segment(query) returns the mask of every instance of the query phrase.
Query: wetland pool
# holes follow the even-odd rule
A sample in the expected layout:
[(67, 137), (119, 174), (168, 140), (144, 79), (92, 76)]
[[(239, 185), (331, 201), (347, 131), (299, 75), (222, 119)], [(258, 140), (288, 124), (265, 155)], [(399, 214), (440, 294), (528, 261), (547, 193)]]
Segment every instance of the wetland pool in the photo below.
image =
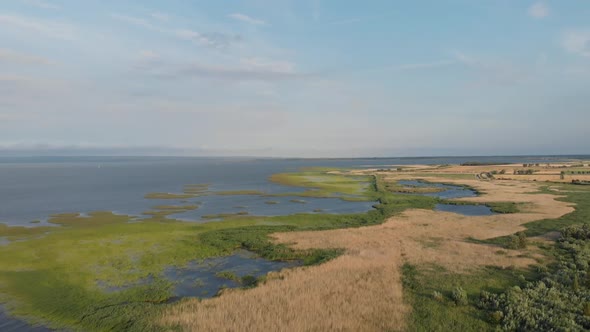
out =
[[(477, 196), (477, 192), (467, 187), (448, 184), (434, 183), (418, 180), (401, 180), (397, 182), (402, 186), (421, 188), (435, 188), (441, 191), (426, 193), (417, 193), (420, 195), (435, 197), (442, 199), (454, 199), (468, 197), (473, 197)], [(450, 212), (468, 216), (486, 216), (496, 214), (490, 207), (482, 204), (458, 204), (440, 203), (435, 205), (435, 210), (438, 211)]]

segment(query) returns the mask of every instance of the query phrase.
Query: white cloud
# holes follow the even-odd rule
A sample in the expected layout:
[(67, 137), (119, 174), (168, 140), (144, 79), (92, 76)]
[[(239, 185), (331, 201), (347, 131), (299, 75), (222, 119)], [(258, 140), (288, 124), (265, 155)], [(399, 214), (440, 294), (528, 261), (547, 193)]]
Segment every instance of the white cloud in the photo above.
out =
[(530, 6), (528, 10), (528, 15), (534, 18), (541, 19), (545, 18), (545, 17), (549, 16), (550, 12), (550, 8), (543, 2), (537, 2)]
[(240, 62), (246, 70), (259, 71), (257, 70), (279, 73), (291, 74), (295, 73), (295, 64), (291, 62), (287, 61), (283, 61), (271, 60), (260, 58), (244, 58), (240, 60)]
[(7, 49), (0, 49), (0, 62), (8, 62), (24, 64), (35, 64), (48, 65), (55, 64), (50, 60), (44, 58), (32, 55), (25, 54), (17, 52)]
[(585, 56), (590, 57), (590, 30), (570, 30), (565, 33), (562, 40), (563, 46), (566, 51), (570, 53)]
[(221, 81), (244, 82), (269, 82), (302, 78), (307, 76), (296, 71), (296, 65), (291, 62), (283, 60), (276, 60), (261, 58), (241, 58), (237, 64), (225, 64), (197, 62), (180, 62), (168, 61), (159, 57), (155, 58), (149, 58), (152, 54), (144, 51), (140, 54), (141, 58), (136, 67), (143, 75), (148, 75), (154, 78), (170, 80), (173, 79), (211, 79)]
[(51, 37), (61, 39), (74, 39), (76, 33), (74, 27), (68, 24), (57, 22), (34, 18), (25, 17), (17, 15), (0, 14), (0, 24), (8, 27), (35, 32)]
[(155, 12), (150, 15), (150, 16), (155, 19), (159, 21), (166, 22), (170, 20), (170, 15), (169, 15), (165, 13), (159, 12)]
[(221, 33), (202, 33), (188, 29), (179, 29), (175, 31), (175, 35), (179, 38), (192, 41), (200, 45), (215, 48), (223, 48), (228, 46), (234, 42), (240, 41), (241, 37), (238, 35), (232, 35)]
[(235, 13), (228, 15), (231, 18), (240, 21), (250, 24), (255, 25), (264, 25), (268, 24), (265, 21), (251, 17), (247, 15), (239, 13)]
[(241, 40), (241, 36), (215, 32), (213, 33), (203, 33), (188, 29), (177, 29), (163, 28), (151, 22), (150, 20), (142, 18), (114, 13), (110, 15), (111, 18), (125, 23), (166, 34), (170, 34), (178, 38), (191, 41), (203, 46), (215, 48), (223, 48), (228, 46), (233, 43)]
[(41, 0), (22, 0), (22, 2), (30, 6), (38, 7), (39, 8), (44, 9), (48, 9), (53, 10), (60, 9), (61, 7), (57, 5)]

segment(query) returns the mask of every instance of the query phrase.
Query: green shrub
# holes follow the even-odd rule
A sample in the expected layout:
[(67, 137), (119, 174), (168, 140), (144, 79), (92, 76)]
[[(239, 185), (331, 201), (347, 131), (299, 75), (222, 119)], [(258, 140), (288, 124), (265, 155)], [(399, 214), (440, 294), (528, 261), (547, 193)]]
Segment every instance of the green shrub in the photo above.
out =
[[(551, 269), (544, 267), (540, 280), (529, 282), (520, 287), (514, 287), (501, 294), (487, 294), (480, 296), (478, 307), (487, 309), (492, 321), (500, 322), (502, 330), (513, 331), (573, 331), (590, 330), (590, 284), (589, 280), (590, 242), (588, 226), (568, 226), (562, 230), (562, 236), (557, 242), (553, 253), (556, 262), (551, 265)], [(584, 282), (579, 281), (582, 276)], [(513, 235), (518, 240), (519, 236)]]
[(455, 304), (459, 306), (468, 304), (468, 300), (467, 293), (464, 289), (460, 287), (456, 287), (452, 292), (451, 297), (455, 303)]
[(527, 238), (526, 233), (523, 232), (519, 232), (514, 235), (511, 235), (508, 242), (507, 247), (510, 249), (523, 249), (527, 247), (528, 242)]
[(444, 297), (442, 293), (438, 291), (433, 291), (433, 299), (439, 302), (443, 302), (444, 301)]
[(502, 311), (495, 311), (491, 313), (490, 316), (491, 321), (495, 323), (499, 323), (501, 322), (504, 315)]
[(247, 288), (254, 287), (258, 284), (258, 279), (254, 276), (250, 275), (246, 275), (242, 277), (241, 278), (241, 282), (240, 282), (242, 286)]

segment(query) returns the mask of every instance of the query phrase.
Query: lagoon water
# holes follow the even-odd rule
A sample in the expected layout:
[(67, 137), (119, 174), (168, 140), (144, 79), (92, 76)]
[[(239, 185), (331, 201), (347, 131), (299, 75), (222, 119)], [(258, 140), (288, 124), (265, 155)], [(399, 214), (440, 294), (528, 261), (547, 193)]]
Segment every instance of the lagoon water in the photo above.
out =
[[(264, 159), (242, 158), (185, 158), (163, 157), (0, 157), (0, 223), (27, 225), (34, 220), (45, 220), (52, 214), (67, 212), (113, 211), (122, 214), (138, 215), (155, 205), (175, 203), (169, 200), (147, 200), (144, 195), (151, 192), (181, 192), (184, 185), (190, 184), (207, 183), (212, 191), (240, 190), (257, 190), (272, 194), (304, 190), (268, 182), (268, 177), (275, 173), (296, 171), (302, 167), (320, 166), (335, 167), (385, 167), (395, 165), (420, 164), (447, 164), (474, 161), (490, 163), (529, 163), (567, 160), (580, 156), (562, 157), (458, 157), (347, 159)], [(337, 199), (304, 198), (307, 204), (288, 202), (294, 197), (286, 198), (250, 196), (223, 196), (209, 195), (192, 200), (203, 203), (199, 209), (172, 217), (200, 221), (200, 215), (237, 212), (236, 207), (245, 206), (250, 215), (271, 215), (310, 212), (319, 208), (327, 213), (363, 212), (371, 208), (371, 202), (347, 202)], [(264, 204), (267, 200), (280, 201), (277, 205)]]

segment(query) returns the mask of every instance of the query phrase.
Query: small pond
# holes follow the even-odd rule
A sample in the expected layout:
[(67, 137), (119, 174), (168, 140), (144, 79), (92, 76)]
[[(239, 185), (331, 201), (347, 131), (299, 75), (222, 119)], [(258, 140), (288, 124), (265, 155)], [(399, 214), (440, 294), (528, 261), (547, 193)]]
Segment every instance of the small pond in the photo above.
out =
[(418, 180), (401, 180), (397, 182), (403, 186), (416, 187), (440, 188), (441, 191), (429, 193), (421, 193), (420, 195), (435, 197), (442, 199), (453, 199), (467, 197), (472, 197), (477, 196), (477, 193), (473, 190), (467, 187), (456, 185), (426, 182)]
[[(401, 180), (397, 182), (401, 185), (410, 187), (429, 188), (438, 188), (442, 190), (440, 191), (428, 193), (415, 193), (419, 195), (435, 197), (442, 199), (454, 199), (466, 197), (473, 197), (477, 196), (477, 192), (467, 187), (447, 184), (433, 183), (417, 180)], [(435, 211), (440, 211), (451, 212), (467, 216), (484, 216), (496, 214), (491, 208), (485, 205), (453, 204), (448, 204), (440, 203), (435, 206)]]
[(467, 216), (484, 216), (496, 214), (491, 209), (491, 208), (485, 205), (467, 205), (445, 204), (437, 204), (435, 208), (436, 212), (437, 211), (451, 212)]
[[(173, 267), (169, 268), (164, 271), (164, 277), (176, 284), (173, 291), (174, 298), (191, 297), (207, 298), (215, 296), (221, 288), (235, 288), (244, 286), (240, 279), (244, 277), (249, 276), (257, 278), (265, 275), (270, 272), (301, 265), (299, 261), (291, 262), (271, 261), (260, 257), (253, 253), (245, 250), (240, 250), (232, 255), (223, 257), (211, 258), (200, 261), (195, 261), (184, 267)], [(234, 277), (228, 278), (229, 274)], [(227, 277), (222, 277), (223, 273)]]

